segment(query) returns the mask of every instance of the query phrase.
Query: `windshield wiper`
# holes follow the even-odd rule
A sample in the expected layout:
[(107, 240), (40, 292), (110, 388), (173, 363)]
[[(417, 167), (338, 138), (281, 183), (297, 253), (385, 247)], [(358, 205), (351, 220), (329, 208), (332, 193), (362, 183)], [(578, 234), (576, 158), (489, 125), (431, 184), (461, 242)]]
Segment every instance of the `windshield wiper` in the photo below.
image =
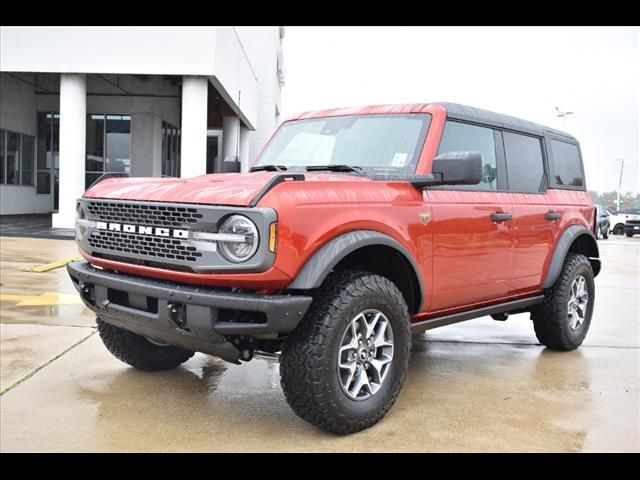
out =
[(324, 170), (338, 172), (352, 172), (361, 173), (365, 171), (362, 167), (343, 164), (329, 164), (327, 165), (317, 165), (307, 166), (306, 169), (308, 171), (322, 171)]
[(269, 164), (265, 165), (261, 165), (250, 168), (250, 172), (263, 171), (286, 171), (287, 167), (283, 165), (278, 165)]

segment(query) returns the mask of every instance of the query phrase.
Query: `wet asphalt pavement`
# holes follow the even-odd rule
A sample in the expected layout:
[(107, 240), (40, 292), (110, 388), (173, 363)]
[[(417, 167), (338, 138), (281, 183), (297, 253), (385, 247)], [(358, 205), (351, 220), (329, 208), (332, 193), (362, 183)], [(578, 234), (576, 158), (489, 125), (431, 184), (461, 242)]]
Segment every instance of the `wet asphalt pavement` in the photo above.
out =
[(92, 314), (81, 303), (63, 267), (40, 273), (23, 271), (33, 266), (78, 254), (72, 241), (1, 237), (0, 388), (0, 451), (88, 451), (337, 452), (562, 451), (640, 451), (640, 238), (613, 237), (599, 242), (604, 271), (596, 278), (596, 303), (591, 329), (583, 346), (574, 352), (557, 353), (538, 346), (528, 314), (512, 316), (505, 322), (496, 322), (487, 317), (430, 331), (415, 337), (408, 377), (398, 400), (384, 420), (367, 431), (343, 437), (325, 433), (296, 417), (286, 403), (279, 384), (278, 363), (260, 359), (238, 366), (200, 354), (173, 371), (150, 373), (138, 371), (114, 359), (101, 344)]

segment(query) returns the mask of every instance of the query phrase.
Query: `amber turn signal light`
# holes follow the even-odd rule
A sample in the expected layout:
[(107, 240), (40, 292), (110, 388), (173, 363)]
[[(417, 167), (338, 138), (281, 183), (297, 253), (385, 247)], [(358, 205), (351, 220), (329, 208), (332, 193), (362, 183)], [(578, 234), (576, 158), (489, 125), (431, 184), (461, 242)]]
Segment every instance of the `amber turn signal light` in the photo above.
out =
[(270, 224), (269, 231), (269, 251), (273, 253), (275, 253), (277, 244), (277, 222), (275, 222)]

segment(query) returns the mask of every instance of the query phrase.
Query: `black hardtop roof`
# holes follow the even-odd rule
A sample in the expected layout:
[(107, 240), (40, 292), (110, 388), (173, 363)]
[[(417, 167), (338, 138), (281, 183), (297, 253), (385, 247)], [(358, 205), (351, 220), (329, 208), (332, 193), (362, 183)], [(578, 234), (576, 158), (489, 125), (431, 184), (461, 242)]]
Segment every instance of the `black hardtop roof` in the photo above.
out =
[(520, 131), (540, 136), (543, 136), (547, 132), (570, 139), (577, 143), (576, 138), (565, 132), (522, 119), (474, 107), (448, 102), (433, 102), (446, 108), (447, 112), (447, 116), (456, 119), (477, 122), (493, 126)]

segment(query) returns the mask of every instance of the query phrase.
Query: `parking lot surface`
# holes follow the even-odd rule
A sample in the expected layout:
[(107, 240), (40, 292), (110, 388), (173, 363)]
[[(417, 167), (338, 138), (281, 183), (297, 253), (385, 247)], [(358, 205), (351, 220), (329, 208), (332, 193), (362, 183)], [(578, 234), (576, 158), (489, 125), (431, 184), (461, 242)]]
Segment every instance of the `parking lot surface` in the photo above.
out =
[(24, 270), (78, 254), (72, 241), (1, 237), (0, 388), (0, 451), (5, 452), (105, 451), (328, 452), (573, 451), (640, 451), (640, 238), (613, 237), (599, 241), (603, 270), (596, 280), (596, 304), (590, 331), (581, 349), (566, 353), (549, 351), (537, 343), (528, 314), (514, 315), (505, 322), (496, 322), (487, 317), (434, 330), (415, 336), (407, 381), (397, 401), (384, 420), (369, 430), (348, 436), (329, 435), (297, 418), (286, 403), (279, 384), (278, 362), (259, 359), (237, 366), (200, 354), (173, 371), (149, 373), (138, 371), (114, 359), (101, 344), (92, 314), (81, 303), (63, 267), (39, 273)]

